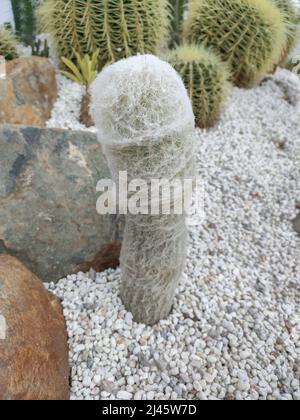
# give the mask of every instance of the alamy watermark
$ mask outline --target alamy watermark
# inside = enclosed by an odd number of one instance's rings
[[[128,182],[128,175],[126,171],[120,171],[118,182],[116,182],[111,179],[103,179],[98,182],[96,190],[101,193],[97,201],[96,208],[98,213],[102,215],[111,214],[130,215],[149,215],[153,216],[164,215],[180,215],[187,214],[188,225],[198,225],[204,218],[204,188],[203,184],[199,179],[191,178],[180,179],[176,178],[172,180],[164,179],[152,179],[148,180],[138,179],[134,179]]]

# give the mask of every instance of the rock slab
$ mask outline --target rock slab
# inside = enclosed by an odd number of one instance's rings
[[[1,330],[0,337],[0,400],[69,400],[69,373],[67,335],[65,322],[60,302],[54,295],[45,289],[41,281],[19,262],[16,258],[3,254],[0,258],[0,315],[1,321],[0,326]]]
[[[57,86],[54,67],[47,58],[37,57],[25,57],[6,62],[6,78],[0,81],[0,123],[20,124],[38,126],[44,126],[46,121],[50,118],[52,109],[57,96]]]
[[[110,173],[96,136],[92,133],[18,126],[0,125],[0,252],[15,256],[42,280],[46,282],[57,281],[61,278],[73,273],[85,262],[94,258],[102,247],[115,238],[116,218],[108,215],[102,216],[96,212],[96,203],[99,195],[96,191],[97,182],[103,178],[110,178]]]

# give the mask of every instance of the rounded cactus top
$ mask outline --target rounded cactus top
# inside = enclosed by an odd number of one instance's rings
[[[116,144],[125,145],[140,144],[146,141],[156,141],[163,137],[171,135],[184,127],[194,129],[194,117],[191,104],[182,81],[174,69],[167,63],[151,55],[141,55],[121,60],[103,70],[92,85],[91,90],[92,102],[91,111],[97,127],[100,142],[108,144]]]
[[[193,43],[190,44],[186,43],[174,50],[169,54],[169,60],[172,64],[173,61],[185,63],[204,63],[207,65],[223,65],[228,70],[227,64],[221,60],[221,59],[215,52],[211,51],[206,47],[202,45]]]

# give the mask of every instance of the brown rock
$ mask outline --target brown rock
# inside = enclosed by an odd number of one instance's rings
[[[83,272],[87,272],[92,269],[97,272],[102,272],[110,268],[114,269],[118,267],[120,263],[120,257],[122,242],[114,242],[112,241],[107,244],[103,246],[99,252],[90,260],[79,266],[78,270]]]
[[[69,378],[67,332],[60,302],[57,298],[45,289],[41,281],[23,266],[16,258],[6,255],[0,255],[0,400],[62,400],[69,399]]]
[[[57,87],[54,67],[47,58],[37,57],[25,57],[6,62],[6,80],[0,80],[0,123],[6,123],[39,126],[44,126],[46,121],[50,118],[52,108],[57,96]]]

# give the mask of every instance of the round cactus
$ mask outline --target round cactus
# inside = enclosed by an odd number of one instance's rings
[[[287,30],[287,40],[286,44],[282,58],[282,62],[286,62],[285,61],[296,46],[297,38],[299,31],[299,26],[300,22],[297,10],[292,0],[271,0],[279,9],[282,12]]]
[[[10,30],[3,27],[0,27],[0,56],[3,56],[6,60],[10,60],[14,59],[18,57],[17,48],[17,40],[13,33]]]
[[[241,87],[254,87],[266,73],[272,70],[279,61],[286,41],[286,31],[282,14],[277,7],[267,0],[191,0],[188,16],[184,26],[185,39],[191,42],[201,43],[212,48],[226,61],[230,64],[234,83]]]
[[[231,84],[229,80],[230,74],[227,64],[222,62],[215,53],[211,52],[203,46],[191,45],[184,45],[171,52],[169,56],[169,62],[176,70],[182,78],[189,95],[192,102],[197,126],[204,128],[213,126],[218,119],[222,110],[222,106],[230,91]]]
[[[145,55],[122,60],[103,70],[92,86],[92,112],[98,131],[98,137],[108,161],[112,175],[120,191],[120,174],[126,173],[129,185],[133,182],[142,180],[151,192],[151,197],[148,204],[148,191],[144,196],[147,202],[139,212],[128,211],[126,215],[126,224],[121,255],[121,270],[122,274],[121,295],[124,304],[133,314],[135,321],[150,325],[169,315],[173,302],[175,291],[185,265],[187,241],[186,215],[184,211],[167,213],[163,211],[166,195],[152,195],[152,180],[172,182],[193,178],[193,170],[195,135],[194,130],[194,118],[190,101],[180,77],[170,65],[151,55]],[[174,209],[182,198],[174,193],[169,203],[169,209]],[[129,200],[137,199],[129,193]]]
[[[169,23],[169,7],[168,0],[74,0],[45,0],[39,9],[38,14],[42,30],[51,34],[59,58],[63,56],[73,60],[75,51],[81,55],[87,54],[91,55],[96,49],[100,49],[99,64],[100,69],[106,65],[138,53],[156,53],[162,44],[168,33]]]

